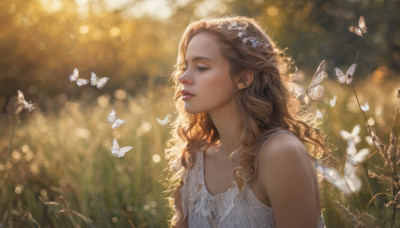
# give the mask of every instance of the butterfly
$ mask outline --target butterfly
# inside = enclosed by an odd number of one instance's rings
[[[116,112],[112,109],[110,113],[107,118],[107,121],[112,124],[112,129],[115,129],[121,125],[125,123],[125,120],[119,119],[116,118]]]
[[[367,29],[365,21],[363,16],[361,16],[358,23],[358,27],[356,26],[351,26],[349,27],[349,31],[356,34],[357,35],[362,37],[367,33]]]
[[[331,99],[330,100],[330,106],[333,107],[335,106],[337,99],[337,95],[333,95],[335,96]]]
[[[316,166],[317,170],[325,179],[333,184],[340,190],[346,194],[350,194],[352,192],[356,192],[360,190],[362,184],[360,178],[357,177],[355,173],[356,171],[356,167],[351,164],[346,162],[344,174],[344,176],[340,175],[338,171],[336,169],[329,167],[321,165],[317,162],[316,161]]]
[[[89,83],[89,81],[85,79],[79,78],[78,79],[79,75],[79,72],[77,68],[75,68],[73,72],[74,73],[69,76],[70,83],[71,82],[77,81],[76,82],[76,84],[80,87]]]
[[[359,135],[361,129],[359,124],[358,126],[358,124],[354,126],[351,132],[351,133],[341,129],[340,134],[344,140],[347,140],[348,142],[352,142],[356,144],[358,144],[361,140],[360,136]]]
[[[318,109],[316,111],[316,117],[320,119],[323,119],[323,115],[321,111]]]
[[[303,107],[307,110],[311,105],[311,101],[321,101],[323,97],[324,93],[324,87],[320,84],[327,75],[325,71],[325,60],[323,60],[319,65],[313,77],[307,90],[308,91],[306,91],[300,86],[294,83],[292,83],[294,87],[292,90],[294,93],[297,99],[299,99]]]
[[[16,92],[18,93],[18,97],[17,98],[18,104],[23,104],[25,109],[28,109],[29,112],[33,110],[35,108],[31,101],[28,103],[25,99],[23,93],[19,90]]]
[[[171,116],[172,115],[168,114],[163,118],[165,119],[162,119],[156,118],[157,122],[161,125],[163,126],[167,124],[169,120],[169,119]]]
[[[351,85],[353,81],[353,75],[356,69],[357,65],[356,63],[355,63],[351,65],[345,74],[338,68],[334,68],[335,73],[338,79],[338,81],[340,84],[344,84]]]
[[[369,110],[370,108],[368,103],[367,101],[364,105],[360,106],[361,110],[365,112]]]
[[[361,149],[358,153],[356,150],[350,150],[354,154],[349,154],[347,160],[347,162],[352,163],[350,164],[356,165],[362,163],[369,154],[370,152],[371,151],[367,148],[363,148],[365,149]],[[349,152],[349,150],[347,151]]]
[[[96,86],[99,89],[103,88],[110,78],[109,77],[97,78],[96,74],[92,72],[91,73],[91,78],[90,82],[92,86]]]
[[[113,145],[111,149],[112,155],[113,155],[119,158],[124,156],[125,154],[126,153],[132,149],[134,147],[130,146],[126,146],[121,148],[120,147],[116,139],[113,140]]]

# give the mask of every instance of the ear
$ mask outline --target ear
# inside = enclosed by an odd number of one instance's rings
[[[237,76],[236,84],[238,89],[240,90],[248,87],[252,82],[254,78],[254,72],[250,70],[245,70],[239,75],[241,76]]]

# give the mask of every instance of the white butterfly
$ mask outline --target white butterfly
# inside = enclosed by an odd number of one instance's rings
[[[116,139],[113,140],[113,145],[111,149],[112,155],[113,155],[119,158],[124,156],[125,154],[126,153],[132,149],[134,147],[130,146],[127,146],[120,148],[118,143]]]
[[[163,126],[167,124],[169,120],[169,119],[171,116],[172,115],[168,114],[163,118],[165,119],[162,119],[156,118],[157,122],[161,125]]]
[[[351,133],[347,132],[348,131],[342,130],[341,129],[340,134],[344,140],[350,141],[355,143],[356,144],[360,142],[361,140],[360,136],[357,134],[359,134],[361,129],[360,130],[360,125],[355,125],[352,130]]]
[[[323,119],[323,115],[321,111],[318,109],[316,111],[316,117],[322,119]]]
[[[311,101],[318,101],[322,100],[324,93],[324,87],[320,84],[327,75],[325,71],[325,60],[323,60],[319,65],[313,77],[307,90],[306,92],[301,86],[300,86],[294,83],[292,83],[293,87],[292,90],[297,98],[301,101],[302,106],[307,110],[311,105]]]
[[[364,161],[367,156],[370,152],[371,151],[367,148],[361,149],[358,153],[356,147],[354,143],[349,143],[347,148],[346,150],[347,156],[348,154],[347,160],[346,162],[351,164],[353,165],[357,165]]]
[[[361,110],[365,112],[369,110],[370,108],[368,103],[367,101],[364,105],[360,106]]]
[[[356,192],[360,190],[362,185],[361,181],[355,174],[356,168],[352,165],[350,163],[346,163],[345,170],[345,175],[341,176],[337,170],[333,168],[324,166],[319,164],[320,163],[316,162],[316,167],[318,172],[327,180],[331,183],[333,184],[340,190],[346,194],[350,194],[352,192]]]
[[[92,86],[95,86],[99,89],[103,88],[110,78],[109,77],[97,78],[96,74],[92,72],[91,73],[91,78],[90,82]]]
[[[341,84],[344,84],[351,85],[353,80],[353,75],[356,69],[357,65],[356,63],[355,63],[351,65],[345,74],[338,68],[334,68],[335,73],[338,78],[338,82]]]
[[[115,129],[121,125],[125,123],[125,120],[119,119],[116,118],[116,112],[112,109],[110,113],[107,118],[107,121],[112,124],[112,129]]]
[[[349,29],[350,32],[355,33],[355,34],[360,36],[363,37],[363,35],[367,33],[367,29],[365,21],[363,16],[361,16],[358,23],[358,27],[356,26],[350,26]]]
[[[23,104],[23,105],[26,110],[27,108],[29,112],[33,110],[35,108],[31,101],[28,103],[25,99],[23,93],[19,90],[16,92],[18,93],[18,97],[17,98],[18,104]]]
[[[77,81],[76,82],[76,84],[80,87],[89,83],[89,81],[85,79],[79,78],[79,72],[77,68],[75,68],[73,72],[74,73],[69,76],[70,83],[71,82]]]
[[[333,107],[335,106],[337,98],[337,95],[333,95],[335,96],[331,99],[330,100],[330,106]]]

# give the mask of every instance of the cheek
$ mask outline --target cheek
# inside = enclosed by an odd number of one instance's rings
[[[217,71],[213,76],[212,78],[210,77],[208,81],[207,79],[206,86],[204,87],[206,91],[205,95],[209,98],[218,99],[228,99],[232,97],[234,93],[235,89],[235,86],[231,79],[229,75],[225,75],[221,74],[226,72],[221,72],[220,75]]]

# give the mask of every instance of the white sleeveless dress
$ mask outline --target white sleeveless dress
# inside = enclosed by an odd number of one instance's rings
[[[213,196],[207,191],[204,179],[204,151],[199,151],[196,156],[195,163],[192,168],[185,171],[183,175],[184,184],[181,190],[182,206],[182,210],[184,218],[188,217],[188,223],[190,228],[223,228],[227,227],[232,228],[255,228],[260,227],[271,228],[275,227],[272,208],[267,206],[258,199],[248,184],[245,184],[241,192],[237,186],[231,188],[226,192]],[[317,228],[325,228],[324,221],[322,215],[319,215],[317,219]]]

